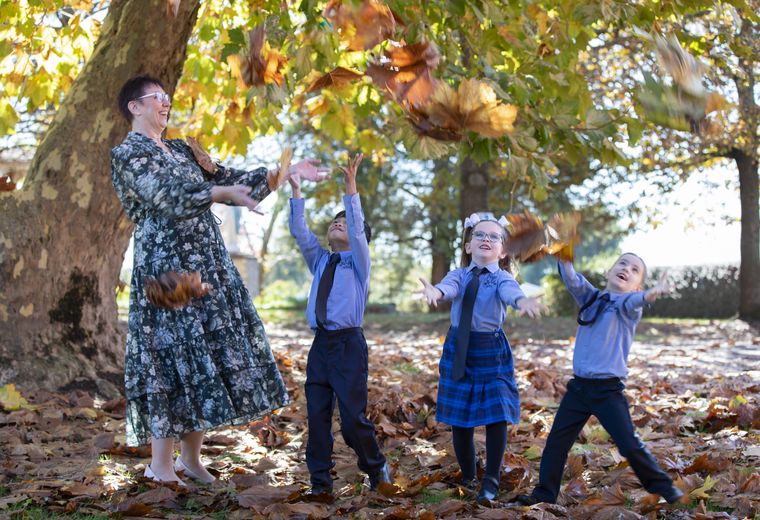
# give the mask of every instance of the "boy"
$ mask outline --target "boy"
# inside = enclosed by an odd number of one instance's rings
[[[619,257],[606,276],[607,283],[605,291],[596,290],[582,275],[575,272],[571,262],[560,261],[558,265],[560,275],[571,294],[580,306],[573,360],[574,378],[569,381],[542,454],[538,485],[530,495],[519,495],[515,500],[524,505],[531,505],[541,502],[555,503],[558,497],[563,471],[569,450],[590,416],[594,414],[612,438],[621,454],[626,458],[645,489],[662,496],[669,503],[676,503],[684,494],[676,487],[635,433],[626,398],[623,393],[623,381],[628,375],[627,358],[637,325],[641,318],[643,307],[669,291],[665,272],[656,286],[646,291],[641,291],[646,274],[646,267],[642,259],[633,253],[625,253]]]
[[[375,490],[381,482],[391,483],[389,468],[376,440],[374,426],[366,417],[367,397],[367,345],[361,328],[368,292],[370,269],[369,242],[372,232],[364,220],[356,184],[356,173],[363,156],[358,154],[343,171],[345,175],[345,210],[337,214],[328,228],[327,238],[332,254],[321,246],[317,237],[307,229],[304,213],[304,202],[300,194],[300,179],[291,177],[290,182],[293,189],[289,227],[314,278],[309,295],[306,313],[309,324],[316,334],[308,356],[305,390],[307,405],[309,438],[306,450],[306,459],[311,478],[310,496],[333,493],[330,471],[334,466],[332,459],[333,442],[332,418],[336,397],[341,417],[341,431],[347,445],[356,452],[360,469],[369,475],[371,489]]]

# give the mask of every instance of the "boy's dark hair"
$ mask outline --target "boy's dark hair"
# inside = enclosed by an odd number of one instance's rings
[[[139,97],[145,94],[146,87],[153,85],[157,86],[165,90],[161,81],[148,75],[140,75],[127,80],[121,88],[118,97],[118,106],[120,111],[127,121],[131,123],[134,118],[128,107],[129,103]]]
[[[368,223],[365,220],[364,225],[364,230],[368,245],[370,243],[371,239],[371,229]],[[337,219],[342,217],[345,218],[346,216],[346,212],[345,210],[341,210],[334,216],[333,221]]]
[[[465,249],[465,245],[472,240],[472,234],[477,224],[464,230],[464,236],[462,244],[462,252],[460,262],[460,267],[468,267],[472,261],[472,255],[467,253]],[[499,268],[508,272],[516,276],[516,266],[511,256],[508,255],[498,261]],[[506,247],[506,243],[508,236],[506,230],[502,229],[502,234],[503,238],[502,247]],[[482,220],[477,223],[490,221],[497,222],[492,220]]]

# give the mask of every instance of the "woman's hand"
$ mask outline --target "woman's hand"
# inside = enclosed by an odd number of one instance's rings
[[[437,304],[440,299],[443,298],[443,293],[437,288],[432,285],[426,280],[420,277],[419,280],[423,285],[423,289],[418,292],[427,302],[430,306],[437,307]]]
[[[245,207],[254,212],[261,213],[256,207],[259,202],[250,197],[251,188],[246,185],[238,184],[229,186],[213,186],[211,189],[211,198],[213,202],[221,203],[229,205]]]
[[[357,193],[356,180],[356,176],[358,168],[363,158],[363,153],[358,153],[351,159],[349,161],[348,167],[340,167],[340,170],[344,173],[346,189],[345,190],[347,195],[352,195]]]
[[[527,314],[531,318],[537,318],[541,316],[541,314],[547,312],[546,306],[542,304],[535,298],[524,297],[519,299],[517,302],[518,315],[522,316]]]
[[[308,180],[316,182],[320,182],[330,177],[330,168],[319,167],[320,161],[313,159],[306,159],[290,166],[288,170],[289,177],[296,176],[304,180]]]

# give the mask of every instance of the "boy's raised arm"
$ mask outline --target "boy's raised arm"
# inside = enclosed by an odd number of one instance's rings
[[[346,215],[347,232],[355,267],[361,279],[368,280],[370,269],[370,257],[368,241],[365,233],[364,218],[356,183],[356,176],[359,165],[363,158],[363,154],[359,153],[350,160],[348,167],[340,167],[345,177],[345,188],[344,203]]]
[[[289,229],[299,248],[311,273],[314,274],[320,258],[328,252],[321,245],[317,237],[308,228],[305,217],[304,208],[305,202],[301,196],[300,183],[300,178],[292,175],[289,179],[293,192],[293,196],[290,200]]]

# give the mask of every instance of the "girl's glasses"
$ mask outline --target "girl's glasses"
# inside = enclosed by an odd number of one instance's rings
[[[134,99],[134,101],[141,100],[149,97],[153,97],[157,101],[162,104],[166,102],[166,103],[170,102],[170,97],[167,93],[161,92],[153,92],[139,97]]]
[[[472,237],[481,241],[488,241],[493,243],[501,241],[503,238],[501,234],[495,232],[487,233],[483,231],[475,231],[472,233]]]

